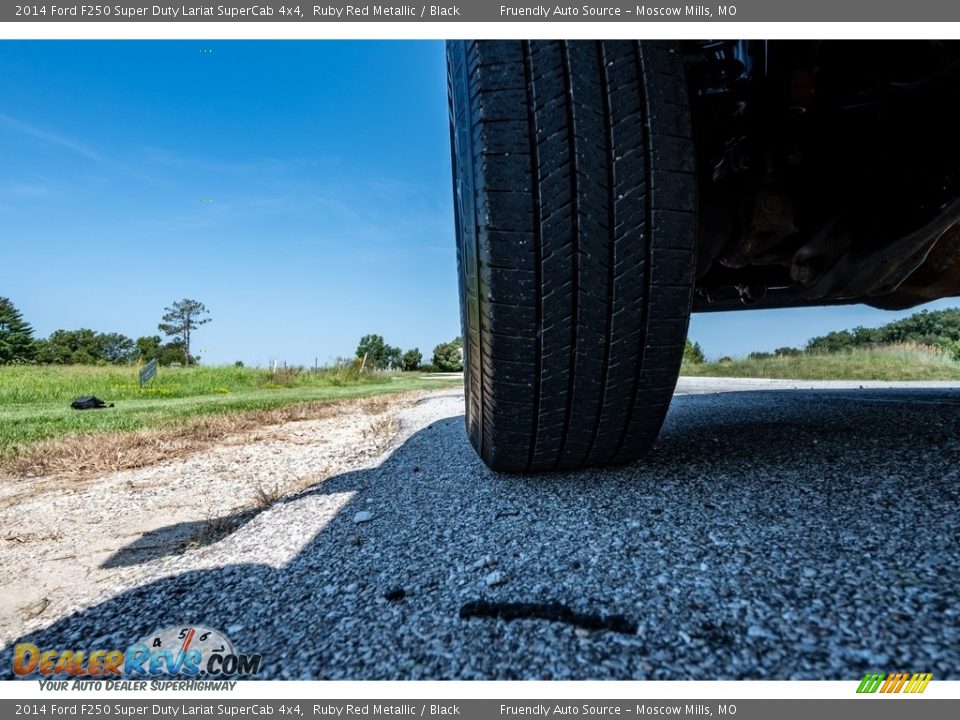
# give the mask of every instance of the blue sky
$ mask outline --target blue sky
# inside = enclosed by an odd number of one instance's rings
[[[200,299],[214,318],[196,334],[195,346],[206,363],[326,362],[354,351],[359,335],[375,331],[402,348],[417,346],[428,356],[434,345],[459,333],[443,48],[440,42],[227,42],[4,42],[0,48],[0,295],[11,297],[42,337],[59,328],[123,332],[132,337],[154,333],[164,306],[185,296]],[[813,335],[858,324],[877,325],[899,316],[867,308],[844,308],[695,315],[690,335],[713,357],[801,343]]]

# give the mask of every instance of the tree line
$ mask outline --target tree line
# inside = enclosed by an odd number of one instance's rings
[[[460,338],[438,344],[434,349],[430,363],[423,363],[423,356],[418,347],[404,351],[387,343],[380,334],[367,334],[360,339],[356,352],[356,357],[363,367],[371,369],[390,369],[406,371],[441,372],[459,372],[463,370],[462,342]]]
[[[855,327],[854,330],[834,332],[811,339],[805,348],[806,352],[835,352],[857,347],[884,344],[915,344],[941,347],[957,356],[960,349],[960,309],[952,308],[938,311],[921,311],[901,320],[891,322],[878,328]]]
[[[842,352],[859,348],[896,344],[922,345],[940,348],[951,354],[954,360],[960,361],[960,309],[953,308],[937,311],[922,310],[904,319],[891,322],[876,328],[856,327],[851,330],[836,331],[812,338],[801,348],[787,346],[778,348],[771,352],[753,352],[748,355],[748,359],[767,359],[779,356],[816,355]],[[687,339],[683,361],[697,363],[706,361],[699,346]],[[732,358],[721,358],[721,362]]]
[[[35,338],[33,329],[9,298],[0,297],[0,364],[25,363],[74,365],[87,364],[110,364],[121,365],[156,360],[162,365],[180,364],[189,365],[199,364],[200,358],[190,353],[194,330],[211,321],[207,308],[199,301],[186,299],[175,302],[166,308],[157,327],[167,340],[158,335],[146,335],[134,339],[120,333],[104,333],[85,328],[74,330],[55,330],[48,338]],[[356,351],[358,364],[369,370],[386,370],[458,372],[463,370],[461,338],[438,344],[434,349],[430,362],[426,363],[418,347],[403,351],[386,343],[382,335],[368,334],[361,338]]]
[[[162,365],[178,363],[189,365],[199,363],[199,358],[191,354],[192,333],[200,326],[210,321],[209,312],[200,301],[188,299],[177,301],[165,309],[158,328],[167,338],[166,343],[160,335],[148,335],[134,339],[119,333],[103,333],[85,328],[74,330],[55,330],[48,338],[35,338],[32,328],[9,298],[0,297],[0,364],[25,363],[54,364],[114,364],[119,365],[156,360]]]
[[[876,346],[899,344],[921,345],[941,348],[952,356],[954,360],[960,361],[960,309],[952,308],[938,311],[923,310],[903,319],[891,322],[876,328],[856,327],[851,330],[835,331],[810,339],[803,348],[786,347],[778,348],[771,353],[751,353],[749,357],[753,359],[762,359],[775,356],[793,356],[803,354],[826,354]]]

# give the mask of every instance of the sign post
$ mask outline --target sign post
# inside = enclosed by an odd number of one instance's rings
[[[156,358],[147,363],[141,368],[139,373],[140,385],[141,388],[145,386],[147,382],[156,376],[158,368],[158,362]]]

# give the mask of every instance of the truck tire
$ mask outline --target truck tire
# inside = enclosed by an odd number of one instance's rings
[[[688,325],[694,276],[696,179],[688,93],[678,44],[655,41],[453,41],[447,47],[454,190],[465,373],[466,429],[472,444],[488,467],[505,472],[543,471],[632,462],[650,448],[659,433],[676,384]]]

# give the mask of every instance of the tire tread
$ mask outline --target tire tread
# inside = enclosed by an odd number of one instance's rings
[[[693,278],[696,175],[683,69],[676,43],[655,41],[454,41],[447,46],[465,365],[466,426],[472,443],[488,466],[505,471],[540,471],[629,462],[648,450],[660,429],[675,385],[687,329]]]

